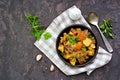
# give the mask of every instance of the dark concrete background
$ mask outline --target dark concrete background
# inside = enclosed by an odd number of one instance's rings
[[[63,80],[112,80],[120,80],[120,29],[120,0],[0,0],[0,80]],[[74,5],[75,5],[79,8],[80,8],[84,17],[86,18],[89,12],[92,11],[96,12],[99,14],[100,18],[99,24],[101,24],[104,18],[105,19],[112,19],[113,21],[113,30],[115,35],[115,39],[108,39],[110,43],[114,49],[113,56],[111,62],[103,67],[96,70],[89,76],[88,76],[84,73],[77,75],[73,76],[69,76],[69,77],[64,74],[55,66],[55,71],[50,73],[49,68],[52,63],[43,53],[36,48],[33,44],[35,42],[35,38],[34,37],[30,35],[30,29],[29,31],[30,26],[26,22],[25,14],[31,13],[35,15],[39,16],[39,21],[40,19],[42,25],[45,25],[45,29],[52,21],[52,20],[65,10]],[[96,28],[92,26],[93,29],[98,36],[99,41],[101,46],[106,49],[104,45],[100,36],[96,30]],[[43,56],[42,60],[38,62],[35,61],[35,56],[38,54],[42,54]]]

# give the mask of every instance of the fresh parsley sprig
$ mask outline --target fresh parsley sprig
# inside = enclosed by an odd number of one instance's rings
[[[100,27],[101,31],[102,29],[103,34],[105,34],[110,38],[114,38],[114,36],[112,32],[113,31],[112,26],[112,20],[108,20],[108,21],[104,19],[103,22],[103,23]]]
[[[27,14],[26,16],[28,24],[31,24],[32,26],[32,27],[40,25],[39,24],[38,16],[34,16],[31,14]]]
[[[31,29],[31,35],[32,33],[33,37],[34,35],[37,40],[40,40],[41,36],[45,31],[44,28],[44,26],[39,26],[39,22],[40,23],[38,19],[38,16],[33,16],[32,14],[28,14],[25,16],[27,19],[27,23],[31,25],[32,26]],[[52,35],[48,32],[47,31],[44,35],[44,39],[46,40],[50,38],[51,36]]]

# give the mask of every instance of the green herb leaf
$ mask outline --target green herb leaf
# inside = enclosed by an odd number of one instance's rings
[[[85,47],[82,48],[83,51],[87,51],[87,48]]]
[[[45,30],[39,30],[41,31],[36,31],[34,35],[38,41],[40,39],[42,34],[43,34]]]
[[[105,29],[105,27],[103,23],[100,27],[100,29],[103,29],[101,30]]]
[[[76,44],[79,40],[79,38],[77,36],[75,39]]]
[[[107,25],[109,26],[107,27],[112,27],[112,20],[108,20]]]
[[[108,35],[110,38],[114,38],[114,35],[112,33],[108,33]]]
[[[67,36],[66,38],[67,42],[69,40],[69,36]]]
[[[66,54],[65,52],[62,52],[60,53],[62,56]]]
[[[89,36],[90,39],[94,39],[94,36],[92,35]]]
[[[78,42],[79,39],[76,37],[76,38],[73,36],[67,36],[66,39],[68,41],[73,45]]]
[[[50,33],[48,32],[47,31],[44,35],[44,39],[47,40],[52,37]]]
[[[104,28],[103,33],[107,33],[107,30],[105,29]]]
[[[78,59],[79,55],[80,54],[75,54],[74,57],[76,59]]]
[[[75,40],[74,36],[70,36],[70,38],[73,42]]]
[[[110,38],[114,38],[114,36],[112,32],[113,31],[112,26],[112,20],[108,20],[108,21],[104,19],[103,22],[103,23],[100,27],[101,30],[103,34],[105,34]]]

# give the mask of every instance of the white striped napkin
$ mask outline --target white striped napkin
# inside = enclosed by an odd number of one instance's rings
[[[48,27],[46,30],[47,33],[47,31],[50,32],[52,34],[52,38],[48,39],[49,40],[44,40],[43,35],[42,36],[40,40],[35,42],[34,45],[46,55],[60,70],[67,75],[73,75],[85,72],[87,72],[87,76],[88,75],[95,69],[103,66],[108,63],[111,59],[112,58],[112,54],[109,53],[103,49],[104,48],[99,47],[98,53],[96,57],[92,62],[92,63],[83,67],[71,67],[67,65],[58,57],[55,46],[56,46],[56,39],[58,35],[61,31],[62,30],[67,26],[74,24],[81,24],[86,26],[90,28],[91,28],[82,15],[80,13],[81,17],[79,20],[75,21],[71,20],[68,13],[69,13],[69,11],[77,8],[78,7],[74,6],[70,8],[65,11],[56,18],[53,21]]]

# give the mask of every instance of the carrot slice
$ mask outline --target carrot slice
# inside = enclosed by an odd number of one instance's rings
[[[92,41],[93,44],[97,42],[96,41],[94,38]]]
[[[66,41],[66,36],[64,34],[63,41]]]
[[[81,32],[82,33],[78,33],[78,37],[80,40],[84,40],[85,38],[85,34]]]
[[[80,50],[83,46],[83,44],[81,43],[77,43],[75,46],[76,49]]]

